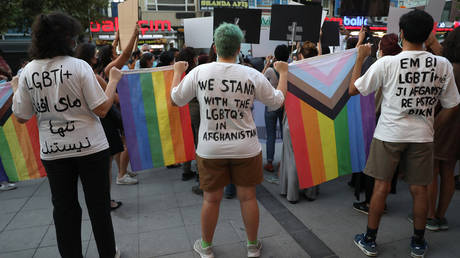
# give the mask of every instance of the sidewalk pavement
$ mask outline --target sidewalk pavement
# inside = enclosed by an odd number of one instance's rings
[[[162,168],[138,173],[139,184],[131,186],[113,184],[112,198],[123,202],[122,206],[112,214],[118,248],[122,251],[122,257],[171,257],[178,258],[199,257],[192,251],[192,244],[200,235],[200,213],[202,197],[191,193],[191,187],[196,183],[192,180],[185,182],[181,181],[182,169],[166,169]],[[262,198],[270,197],[275,203],[267,203],[267,199],[259,200],[270,208],[270,211],[260,204],[260,224],[259,235],[263,242],[262,257],[284,258],[319,257],[325,247],[333,253],[329,257],[365,257],[351,241],[355,234],[364,232],[367,220],[367,216],[352,210],[353,192],[346,183],[350,178],[347,176],[322,185],[318,199],[312,203],[304,199],[294,205],[279,196],[278,186],[264,182],[261,189],[263,194]],[[52,207],[50,197],[50,191],[47,178],[17,183],[17,190],[0,193],[0,258],[41,257],[59,257],[52,217]],[[410,236],[412,235],[412,226],[406,219],[412,205],[407,185],[401,182],[398,186],[398,194],[390,196],[387,202],[389,212],[383,217],[377,240],[380,253],[379,257],[408,257]],[[216,257],[245,257],[245,244],[246,238],[238,201],[223,199],[219,221],[214,240],[214,249]],[[426,236],[429,246],[427,257],[460,257],[457,246],[460,235],[460,192],[456,191],[447,215],[450,229],[444,232],[427,232]],[[85,257],[97,257],[97,251],[81,189],[79,191],[83,211],[82,242]],[[277,143],[277,153],[281,149]],[[305,228],[296,231],[295,225],[299,228]]]

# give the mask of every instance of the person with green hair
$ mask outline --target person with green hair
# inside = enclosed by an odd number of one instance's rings
[[[257,237],[259,222],[259,212],[256,196],[256,185],[261,183],[263,179],[261,146],[258,140],[256,126],[250,109],[256,99],[260,101],[270,108],[277,109],[283,106],[287,88],[287,80],[288,64],[284,62],[275,62],[274,67],[281,75],[276,90],[261,73],[254,69],[243,65],[235,64],[237,59],[243,37],[243,33],[238,26],[224,23],[217,28],[214,35],[215,47],[217,55],[217,62],[200,65],[191,70],[181,81],[182,76],[188,67],[188,62],[177,62],[174,66],[174,75],[172,84],[171,97],[172,102],[179,106],[183,106],[196,97],[200,106],[200,123],[196,161],[198,165],[200,185],[204,192],[201,216],[201,228],[202,238],[195,241],[194,250],[203,258],[213,258],[212,241],[218,220],[220,203],[222,199],[225,186],[232,183],[236,186],[243,219],[247,234],[247,251],[248,257],[259,257],[262,244]]]

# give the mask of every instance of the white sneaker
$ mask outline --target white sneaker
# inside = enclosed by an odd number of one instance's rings
[[[202,248],[201,239],[197,239],[199,240],[196,240],[194,245],[193,247],[195,251],[199,254],[201,258],[214,258],[214,253],[213,255],[212,247],[210,246],[206,248]]]
[[[120,258],[121,256],[121,252],[119,248],[117,247],[116,246],[116,251],[115,258]]]
[[[262,246],[261,241],[258,241],[256,245],[247,245],[247,251],[248,249],[247,256],[248,257],[260,257],[260,253]]]
[[[5,182],[6,183],[1,183],[0,186],[0,191],[6,191],[13,190],[17,188],[16,185],[11,183]]]
[[[126,174],[121,178],[118,178],[117,176],[116,184],[121,185],[130,185],[137,184],[138,182],[138,180],[129,176],[130,175]]]

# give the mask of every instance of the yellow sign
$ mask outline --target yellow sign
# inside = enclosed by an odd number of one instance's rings
[[[200,3],[200,8],[205,10],[208,9],[212,9],[215,7],[220,7],[239,8],[247,8],[249,7],[248,0],[201,0]]]

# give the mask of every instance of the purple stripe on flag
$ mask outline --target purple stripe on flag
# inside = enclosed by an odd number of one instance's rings
[[[135,124],[134,117],[129,88],[128,76],[140,76],[137,74],[131,75],[124,75],[119,82],[117,86],[118,94],[126,97],[120,98],[121,113],[123,118],[123,125],[125,133],[126,141],[128,148],[132,170],[137,171],[142,170],[142,164],[140,158],[139,148],[138,145],[136,132],[135,128]]]
[[[362,121],[364,144],[366,156],[366,160],[368,159],[370,146],[373,136],[375,128],[375,103],[374,94],[370,94],[369,96],[361,96],[360,102],[361,106]]]

